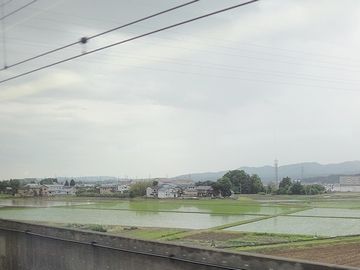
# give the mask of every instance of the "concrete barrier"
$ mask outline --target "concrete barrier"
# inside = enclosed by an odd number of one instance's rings
[[[7,270],[141,270],[215,270],[224,269],[233,270],[238,269],[285,270],[324,270],[357,269],[355,268],[312,263],[304,261],[287,260],[270,256],[263,256],[244,253],[226,252],[221,250],[197,248],[152,241],[147,241],[79,230],[54,227],[4,220],[0,220],[0,270]]]

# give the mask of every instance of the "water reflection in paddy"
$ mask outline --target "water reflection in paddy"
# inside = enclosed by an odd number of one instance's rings
[[[249,220],[257,217],[244,215],[218,215],[195,213],[147,212],[142,211],[114,210],[81,209],[71,208],[42,208],[14,209],[9,208],[0,210],[0,218],[27,221],[36,221],[62,223],[74,223],[91,224],[114,225],[135,226],[150,227],[179,228],[196,229],[204,229],[244,220]]]

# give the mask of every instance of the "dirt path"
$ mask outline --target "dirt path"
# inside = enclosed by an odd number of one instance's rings
[[[311,261],[321,262],[340,265],[345,265],[357,267],[360,267],[360,243],[350,243],[348,244],[337,244],[325,246],[320,246],[297,249],[280,250],[268,251],[264,252],[265,254],[283,257],[289,258],[310,260]]]

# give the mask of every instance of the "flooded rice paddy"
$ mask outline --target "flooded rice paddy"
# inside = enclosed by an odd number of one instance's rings
[[[134,200],[92,199],[65,198],[37,199],[33,198],[23,199],[0,199],[0,218],[33,222],[44,222],[70,224],[74,223],[85,224],[116,225],[129,226],[192,229],[206,229],[221,226],[227,227],[226,230],[250,232],[296,234],[319,236],[336,236],[360,234],[360,209],[355,207],[358,201],[338,200],[339,207],[334,207],[334,201],[321,198],[319,200],[309,199],[305,196],[303,200],[297,198],[293,200],[277,198],[267,200],[262,197],[258,199],[253,197],[236,200]],[[352,207],[345,209],[345,205]],[[324,207],[319,207],[320,203]]]
[[[354,209],[347,209],[327,208],[315,208],[298,212],[297,212],[290,215],[299,216],[304,216],[323,217],[329,217],[358,218],[360,219],[360,210]]]
[[[298,234],[302,235],[325,236],[335,236],[356,235],[360,235],[360,219],[327,218],[315,217],[282,216],[271,218],[238,226],[232,227],[225,230],[235,231],[252,232],[271,233]]]
[[[187,213],[155,212],[134,211],[122,210],[106,210],[84,209],[52,208],[15,209],[9,208],[0,211],[0,218],[25,221],[35,221],[61,223],[65,222],[68,223],[91,224],[132,226],[147,227],[180,228],[189,229],[203,229],[222,225],[239,221],[253,219],[255,216],[237,215],[215,215],[209,214]]]

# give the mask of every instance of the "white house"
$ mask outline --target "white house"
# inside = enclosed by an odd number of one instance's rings
[[[118,185],[117,187],[117,191],[121,193],[122,193],[126,192],[130,190],[130,186],[128,185]]]
[[[56,184],[52,184],[54,185],[46,185],[46,186],[48,189],[48,194],[49,196],[62,195],[74,195],[75,193],[75,188],[73,187]]]
[[[198,196],[198,192],[195,186],[194,185],[190,185],[185,188],[184,189],[182,195],[184,197],[196,197]]]
[[[151,198],[156,198],[158,194],[157,191],[158,191],[156,187],[148,187],[146,190],[146,197]]]
[[[179,196],[179,189],[171,185],[166,185],[167,184],[160,186],[160,187],[157,192],[157,197],[160,198],[175,198]]]

